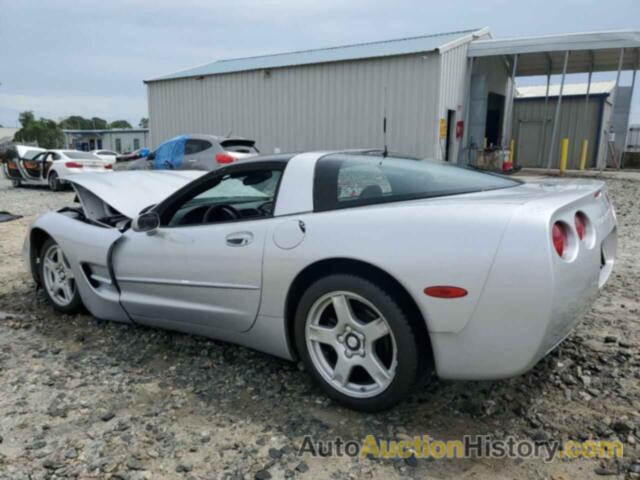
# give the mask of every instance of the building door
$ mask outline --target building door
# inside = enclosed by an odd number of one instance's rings
[[[453,149],[453,143],[455,140],[455,110],[447,110],[447,126],[445,142],[445,161],[452,161]]]
[[[487,141],[487,146],[496,145],[501,145],[501,131],[505,100],[505,96],[490,92],[488,95],[487,110],[485,128],[485,137]]]

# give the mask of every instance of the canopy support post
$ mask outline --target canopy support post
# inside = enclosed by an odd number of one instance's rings
[[[557,140],[560,118],[561,109],[561,105],[568,63],[569,55],[569,51],[565,51],[564,61],[560,87],[559,93],[556,105],[554,117],[552,134],[551,141],[549,148],[548,160],[547,165],[547,169],[550,169],[552,164],[554,153],[556,140]]]
[[[591,124],[590,118],[588,115],[588,108],[594,63],[594,56],[593,51],[589,50],[590,62],[588,74],[588,79],[585,100],[583,111],[581,118],[582,118],[581,122],[584,129],[584,136],[582,142],[582,147],[580,153],[579,166],[580,164],[580,170],[586,169],[586,160],[588,155],[589,135]]]
[[[503,149],[506,149],[510,143],[510,139],[512,128],[512,123],[513,107],[515,95],[515,78],[517,70],[518,58],[518,53],[513,56],[510,78],[510,87],[505,107],[505,114],[502,129],[502,137],[501,142]]]
[[[547,132],[547,117],[549,94],[551,77],[552,65],[552,60],[549,54],[546,54],[547,62],[547,74],[545,99],[543,108],[542,129],[539,139],[537,165],[542,165],[543,156],[544,148],[546,142]]]
[[[612,104],[611,111],[611,117],[613,116],[618,99],[620,79],[624,58],[624,48],[621,48],[619,56],[616,80],[615,87],[615,93]],[[607,134],[606,143],[607,147],[605,152],[609,152],[610,142],[610,135],[613,134],[613,124],[612,117],[609,120],[609,126]],[[605,157],[600,164],[600,171],[604,170],[607,165],[607,156],[605,153]],[[620,167],[616,157],[617,155],[614,149],[613,151],[612,160],[613,166],[617,165]]]
[[[458,157],[458,163],[466,165],[470,164],[469,151],[470,145],[468,145],[469,137],[468,131],[469,131],[470,112],[471,104],[471,91],[472,75],[474,63],[474,57],[470,57],[468,61],[467,69],[466,88],[464,111],[463,136],[461,146]],[[464,157],[466,151],[467,158]]]
[[[640,50],[636,49],[635,56],[635,63],[633,68],[631,85],[630,104],[632,104],[633,100],[633,96],[635,87],[636,77],[637,70],[640,62]],[[625,137],[623,145],[626,150],[628,132],[629,130],[629,115],[625,124]],[[624,168],[624,149],[621,155],[620,168]]]

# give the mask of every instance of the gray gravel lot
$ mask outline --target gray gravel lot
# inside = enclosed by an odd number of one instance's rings
[[[525,376],[502,382],[456,382],[432,381],[401,406],[382,414],[366,415],[347,410],[326,399],[297,365],[229,344],[176,333],[100,321],[87,315],[67,316],[55,314],[25,272],[20,255],[25,230],[36,214],[71,203],[73,196],[70,192],[53,193],[41,188],[12,189],[6,180],[0,178],[0,209],[26,216],[20,220],[0,224],[0,479],[89,478],[139,479],[272,478],[450,478],[477,479],[546,478],[561,479],[597,477],[605,473],[614,478],[640,478],[640,175],[627,179],[607,178],[619,222],[619,260],[610,281],[576,333]],[[477,459],[428,461],[424,459],[380,460],[344,457],[323,458],[297,454],[305,434],[319,440],[364,438],[368,433],[394,440],[429,434],[436,439],[456,439],[464,434],[511,435],[543,442],[553,439],[621,439],[625,445],[624,461],[575,460],[546,463],[541,460]]]

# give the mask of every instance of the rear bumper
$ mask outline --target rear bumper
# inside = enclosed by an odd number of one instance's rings
[[[465,328],[456,333],[431,333],[431,337],[437,372],[441,378],[466,380],[482,380],[508,378],[524,373],[564,340],[587,313],[611,274],[613,268],[617,242],[615,214],[610,207],[597,223],[597,241],[592,245],[582,247],[572,262],[564,262],[548,249],[548,239],[533,238],[526,242],[527,233],[521,238],[511,236],[498,254],[475,312]],[[522,245],[529,254],[525,265],[516,265],[516,258],[522,260]]]

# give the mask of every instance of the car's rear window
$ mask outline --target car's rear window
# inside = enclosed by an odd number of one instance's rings
[[[473,169],[460,167],[443,162],[411,159],[397,156],[384,158],[380,155],[344,154],[330,154],[319,160],[316,166],[314,190],[314,200],[315,210],[323,211],[354,206],[476,192],[518,186],[521,182],[501,176],[478,171]]]
[[[255,147],[255,142],[251,140],[227,140],[220,142],[220,144],[224,150],[232,152],[240,153],[253,154],[258,154],[259,152]]]
[[[63,152],[65,156],[71,159],[79,159],[96,160],[100,160],[100,158],[90,152],[74,151],[68,150]]]

